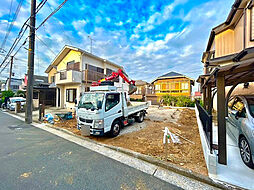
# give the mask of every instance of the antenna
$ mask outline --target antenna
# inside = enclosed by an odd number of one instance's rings
[[[89,34],[88,37],[90,40],[90,52],[92,55],[92,47],[93,41],[95,41]]]

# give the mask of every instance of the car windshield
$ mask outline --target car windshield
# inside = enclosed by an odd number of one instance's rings
[[[20,102],[24,102],[24,100],[22,99],[14,99],[10,101],[12,102],[10,103],[15,103],[19,101]]]
[[[252,116],[253,118],[254,116],[254,97],[248,97],[247,99],[246,97],[248,104],[250,113]]]
[[[104,98],[104,93],[85,93],[82,97],[79,103],[79,108],[94,109],[101,109],[103,100]]]

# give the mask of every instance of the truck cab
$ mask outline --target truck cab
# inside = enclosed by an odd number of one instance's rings
[[[145,114],[148,107],[148,103],[141,103],[133,105],[127,101],[127,93],[117,89],[115,86],[97,86],[95,87],[91,87],[91,92],[87,92],[83,94],[79,103],[77,112],[78,130],[84,128],[91,131],[90,132],[91,135],[105,135],[103,134],[108,133],[113,137],[117,136],[120,132],[120,128],[124,126],[129,124],[131,119],[136,119],[136,121],[143,122]]]

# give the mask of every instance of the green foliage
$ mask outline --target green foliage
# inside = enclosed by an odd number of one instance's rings
[[[13,97],[14,96],[14,92],[10,90],[6,91],[2,91],[2,102],[4,102],[5,97]]]
[[[164,104],[168,106],[186,107],[193,107],[195,106],[195,102],[190,99],[192,98],[185,96],[174,96],[166,95],[162,97],[163,101]]]
[[[18,90],[15,94],[16,97],[25,97],[25,92],[21,90]]]

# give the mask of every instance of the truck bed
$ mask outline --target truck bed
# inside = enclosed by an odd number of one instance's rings
[[[128,116],[144,110],[148,109],[148,103],[146,102],[130,102],[130,103],[124,111],[126,117],[127,116]]]

